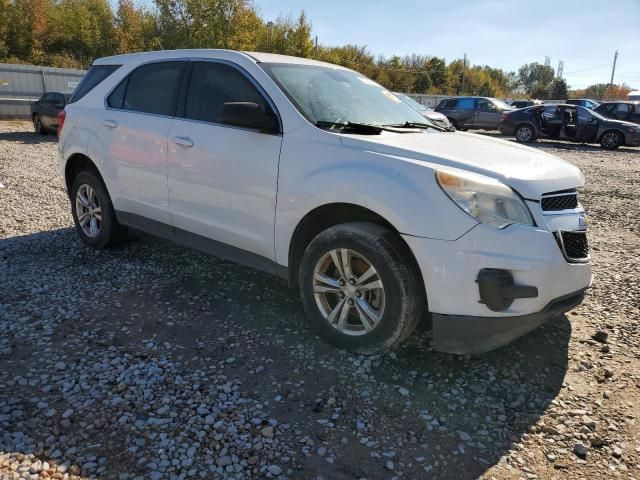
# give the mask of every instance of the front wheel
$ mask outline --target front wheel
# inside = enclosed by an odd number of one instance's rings
[[[309,318],[311,327],[322,339],[339,348],[360,353],[371,353],[397,346],[413,332],[422,314],[426,302],[420,278],[408,249],[395,233],[379,225],[366,222],[354,222],[334,226],[320,233],[308,246],[303,256],[299,273],[299,285],[303,302]]]
[[[103,183],[93,171],[82,171],[73,180],[70,197],[72,209],[72,214],[77,232],[84,244],[93,248],[100,249],[117,244],[126,237],[126,228],[118,223],[110,198]]]
[[[33,124],[35,133],[40,135],[44,135],[46,132],[42,124],[41,117],[37,114],[36,113],[33,117]]]
[[[521,143],[530,143],[536,139],[534,129],[529,125],[520,125],[515,129],[514,135],[517,141]]]
[[[624,139],[619,131],[611,130],[606,132],[601,136],[600,143],[603,148],[609,150],[614,150],[620,147],[624,143]]]

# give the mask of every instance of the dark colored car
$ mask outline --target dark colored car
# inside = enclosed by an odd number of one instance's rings
[[[518,142],[525,143],[531,142],[539,138],[547,138],[586,143],[600,143],[603,148],[613,150],[623,145],[632,146],[640,146],[640,126],[631,123],[608,119],[593,111],[581,106],[562,104],[558,105],[542,105],[513,111],[505,114],[499,128],[504,135],[514,136]]]
[[[41,96],[38,100],[31,105],[31,111],[32,119],[35,131],[39,134],[55,133],[58,126],[57,114],[63,110],[70,99],[72,93],[52,92],[47,92]]]
[[[538,105],[542,103],[538,100],[515,100],[511,102],[510,106],[515,109],[524,108],[531,106]]]
[[[640,101],[612,101],[610,102],[605,102],[599,105],[595,110],[595,111],[603,116],[608,118],[640,124]]]
[[[599,104],[600,103],[595,100],[589,99],[569,99],[564,103],[572,105],[577,105],[590,109],[595,109]]]
[[[503,113],[513,111],[512,107],[504,102],[495,98],[483,97],[460,97],[442,100],[434,110],[446,116],[454,127],[459,130],[474,129],[487,129],[485,130],[497,129],[502,117]]]

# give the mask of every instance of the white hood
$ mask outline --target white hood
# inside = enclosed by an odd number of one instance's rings
[[[543,193],[576,188],[584,185],[584,177],[577,167],[559,158],[539,150],[512,142],[476,134],[457,132],[449,132],[393,133],[384,131],[379,135],[364,136],[342,135],[342,141],[345,146],[382,154],[408,158],[433,164],[457,168],[485,175],[499,180],[513,188],[525,198],[538,199]]]

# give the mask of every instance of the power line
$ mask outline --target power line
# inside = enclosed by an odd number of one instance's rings
[[[609,64],[605,64],[597,66],[579,70],[568,72],[564,72],[564,74],[569,74],[578,73],[586,71],[593,70],[600,68],[609,67],[613,64],[611,63],[607,63]]]

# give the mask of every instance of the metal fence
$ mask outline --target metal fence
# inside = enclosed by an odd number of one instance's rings
[[[28,65],[8,64],[0,63],[0,118],[28,118],[30,114],[30,103],[36,100],[44,93],[50,91],[70,92],[75,88],[86,72],[82,70],[68,69]]]

